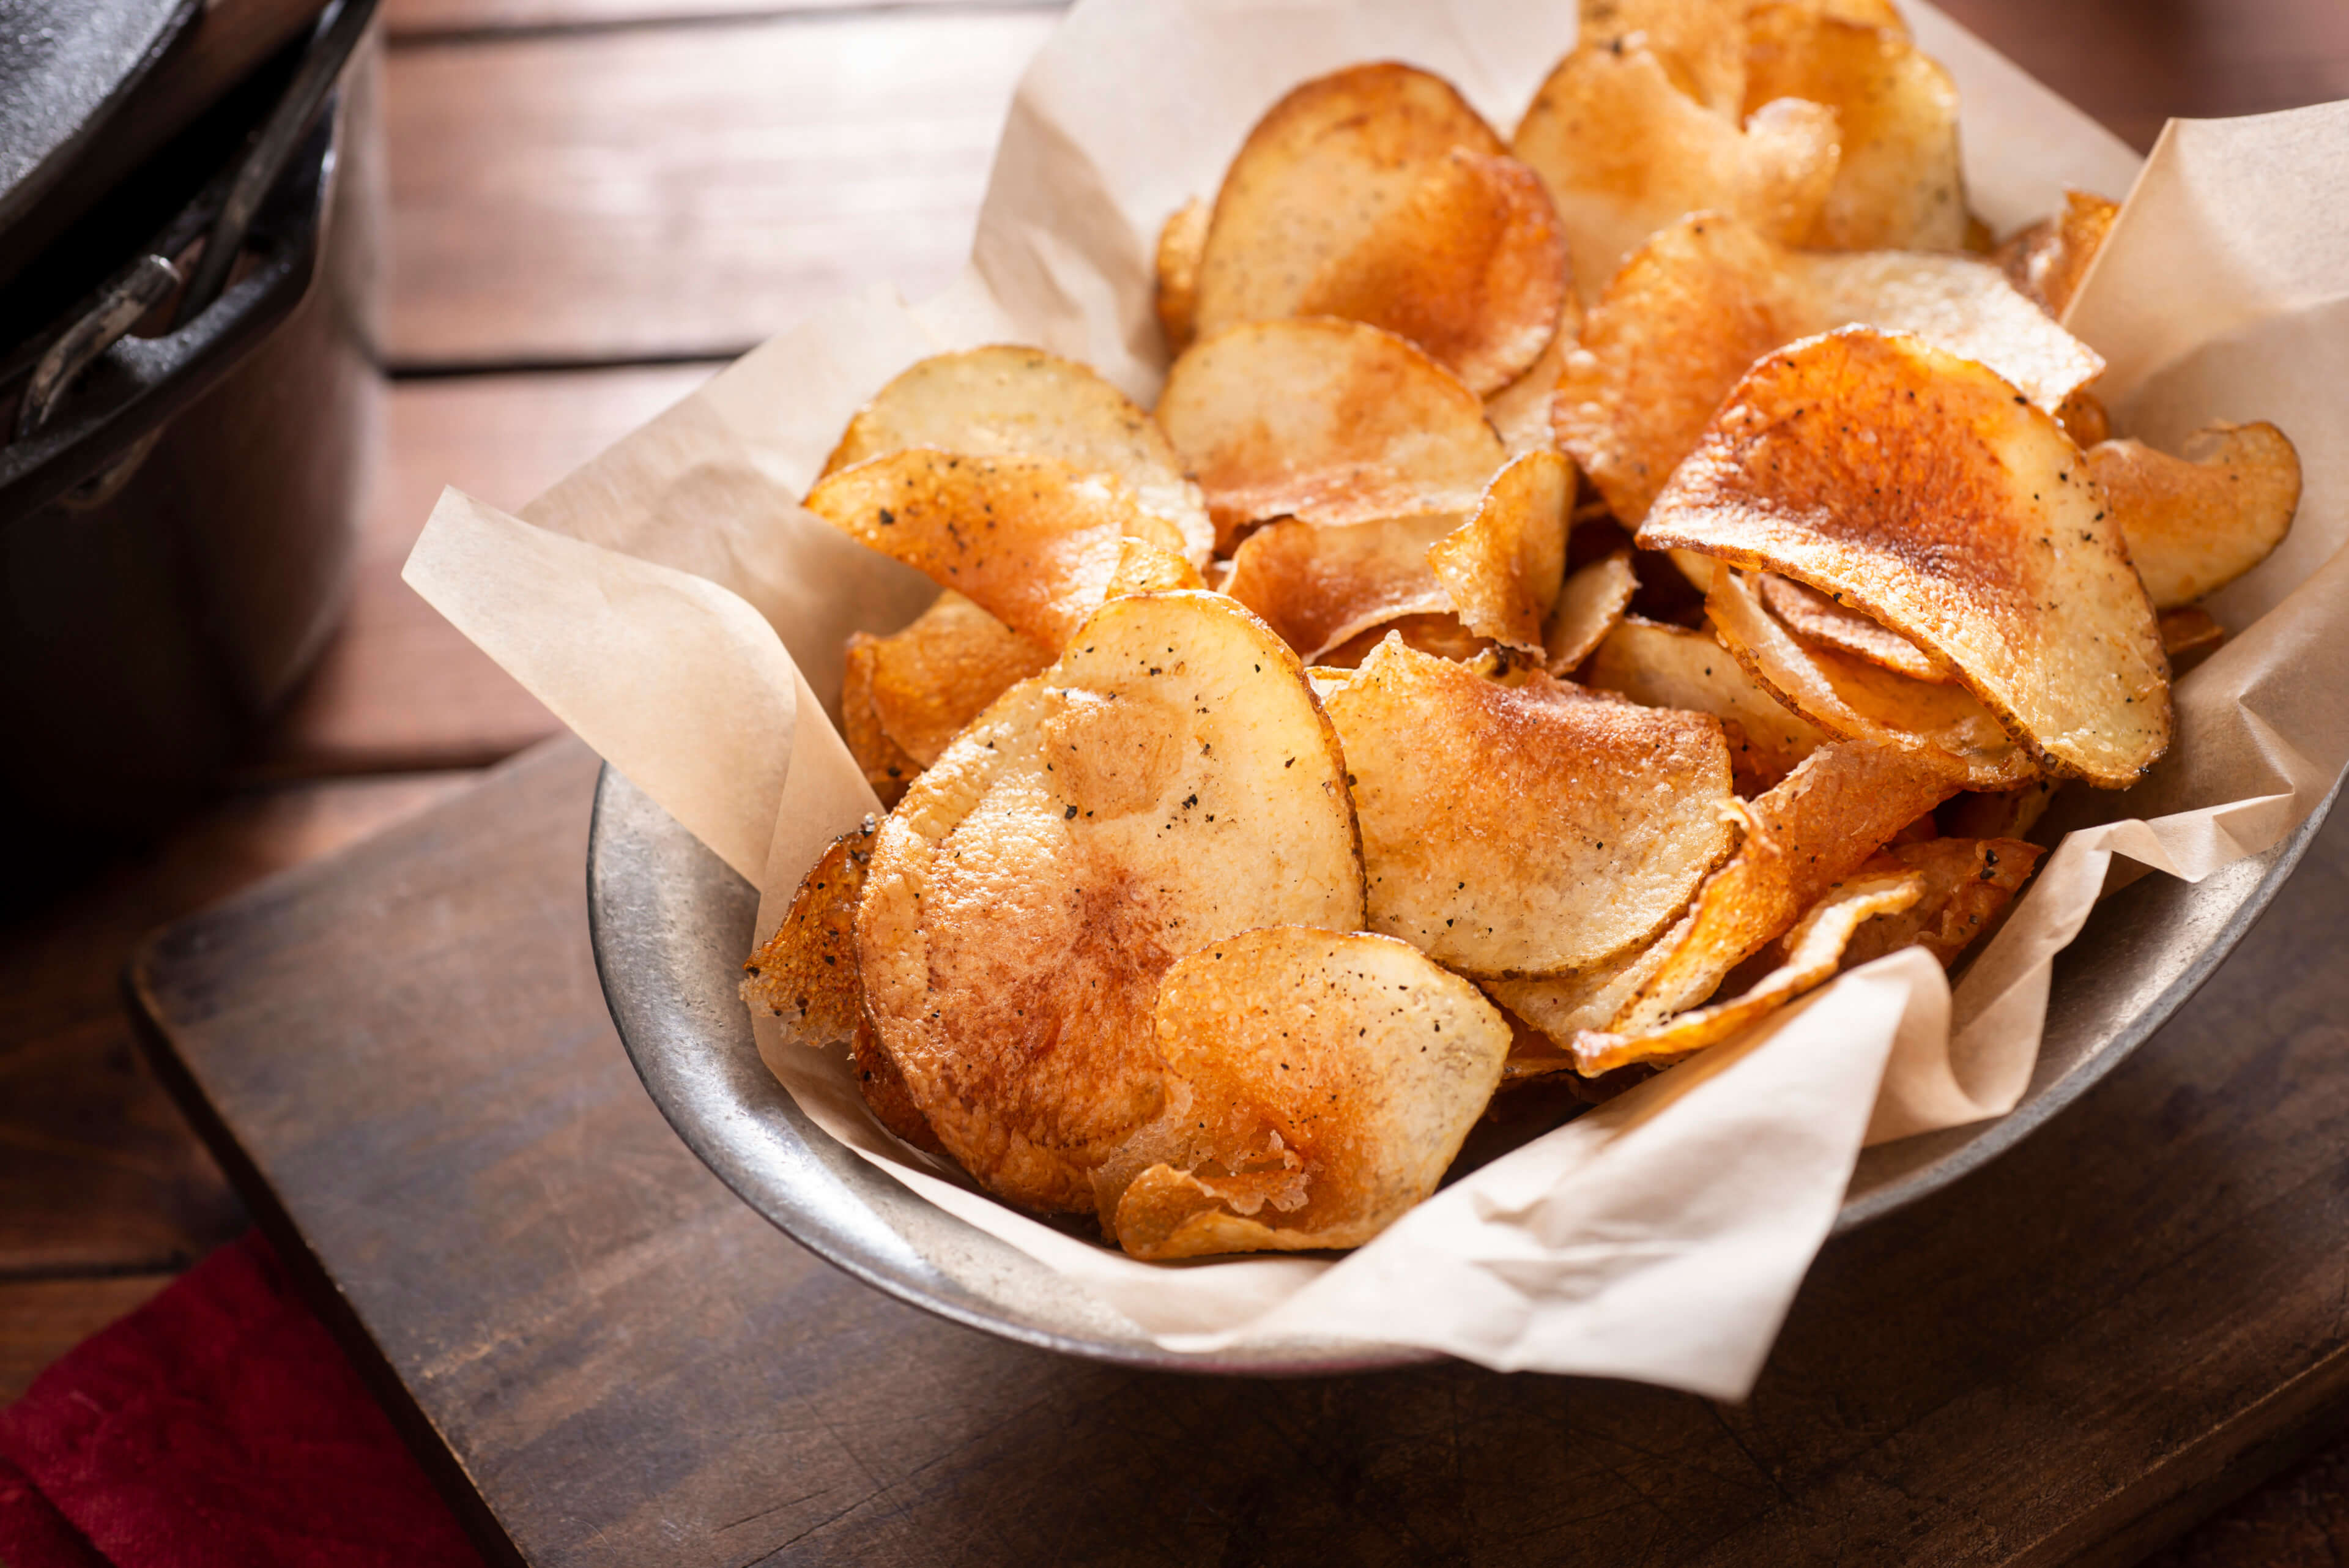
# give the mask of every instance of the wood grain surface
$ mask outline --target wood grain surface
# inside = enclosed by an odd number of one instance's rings
[[[2008,1564],[2128,1561],[2284,1458],[2349,1387],[2349,973],[2328,961],[2349,891],[2349,815],[2329,828],[2263,921],[2199,998],[2081,1103],[1992,1167],[1824,1251],[1751,1401],[1739,1408],[1630,1385],[1439,1367],[1285,1384],[1130,1373],[1017,1347],[923,1316],[814,1262],[730,1197],[666,1128],[613,1039],[585,942],[582,862],[593,759],[563,741],[326,868],[301,871],[164,933],[138,965],[139,988],[172,1056],[220,1119],[231,1166],[254,1171],[531,1563],[1347,1562]]]
[[[674,28],[524,36],[396,50],[388,73],[393,225],[387,351],[395,366],[516,365],[740,353],[837,296],[886,283],[918,299],[943,286],[962,265],[1001,119],[1019,73],[1057,19],[1049,10],[944,10],[804,16]]]
[[[284,867],[320,857],[467,787],[471,774],[438,774],[329,784],[240,795],[181,826],[158,846],[129,849],[68,897],[0,927],[0,1401],[12,1397],[27,1376],[90,1330],[134,1304],[120,1280],[181,1270],[247,1226],[247,1214],[136,1053],[119,999],[119,971],[142,932]]]
[[[0,1405],[16,1399],[47,1365],[80,1340],[141,1305],[176,1277],[172,1272],[135,1272],[95,1277],[76,1275],[47,1279],[0,1280]]]

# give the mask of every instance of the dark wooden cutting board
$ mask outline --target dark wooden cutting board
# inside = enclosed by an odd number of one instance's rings
[[[537,1564],[1336,1563],[2127,1563],[2334,1429],[2349,1380],[2349,969],[2338,954],[2349,895],[2349,813],[2335,818],[2250,940],[2182,1014],[2075,1106],[1991,1168],[1823,1252],[1752,1401],[1736,1408],[1634,1386],[1445,1366],[1281,1384],[1134,1373],[1053,1356],[933,1320],[841,1276],[769,1227],[695,1162],[643,1094],[605,1016],[587,944],[582,867],[595,759],[568,740],[541,748],[463,796],[336,859],[303,867],[151,939],[130,975],[160,1064],[280,1242],[313,1261],[321,1303],[495,1552]]]

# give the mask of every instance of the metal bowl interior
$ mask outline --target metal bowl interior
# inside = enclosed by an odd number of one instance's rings
[[[763,1068],[736,987],[755,920],[757,892],[623,776],[607,765],[599,782],[586,866],[592,939],[600,978],[618,1032],[652,1098],[691,1149],[755,1210],[807,1248],[875,1288],[953,1321],[1034,1345],[1127,1365],[1260,1376],[1353,1372],[1431,1358],[1424,1351],[1301,1340],[1256,1351],[1195,1356],[1167,1351],[1029,1256],[930,1204],[816,1128]],[[2041,1057],[2027,1096],[2008,1116],[1868,1149],[1862,1156],[1837,1225],[1837,1233],[1888,1215],[1991,1160],[2069,1105],[2151,1034],[2208,979],[2265,909],[2315,836],[2332,799],[2282,843],[2195,885],[2148,875],[2103,902],[2057,964]]]

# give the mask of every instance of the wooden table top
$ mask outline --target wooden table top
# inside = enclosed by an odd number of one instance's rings
[[[554,732],[553,719],[398,583],[398,567],[444,482],[513,506],[848,280],[890,275],[916,296],[944,279],[959,258],[1013,75],[1056,16],[1050,5],[860,5],[824,0],[386,0],[392,222],[384,346],[393,377],[388,447],[368,513],[361,577],[346,628],[243,785],[215,809],[94,873],[85,887],[0,930],[0,1400],[78,1337],[133,1306],[246,1221],[241,1205],[137,1059],[114,979],[138,933],[271,871],[321,855],[464,789],[481,769]],[[2168,115],[2239,114],[2349,95],[2349,8],[2336,0],[1947,0],[1946,9],[2142,148]],[[2321,1456],[2173,1548],[2178,1563],[2331,1563],[2324,1542],[2349,1542],[2349,1449]]]

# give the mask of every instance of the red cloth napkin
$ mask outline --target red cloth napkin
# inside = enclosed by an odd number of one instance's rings
[[[331,1337],[296,1296],[276,1255],[256,1233],[214,1253],[138,1312],[86,1341],[42,1374],[22,1401],[0,1413],[0,1563],[20,1568],[478,1568],[481,1561]]]

